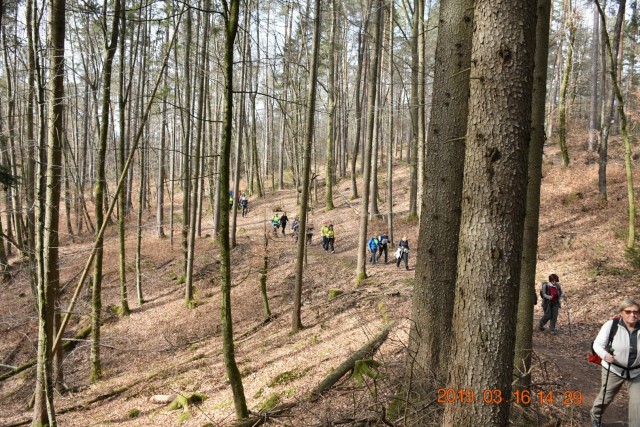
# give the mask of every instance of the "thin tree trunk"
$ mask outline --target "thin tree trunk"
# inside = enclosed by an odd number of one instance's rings
[[[59,244],[58,227],[61,179],[64,103],[64,61],[66,0],[52,0],[50,5],[49,36],[48,42],[51,72],[49,83],[49,111],[46,186],[45,204],[41,205],[41,210],[46,208],[44,224],[44,237],[41,249],[43,253],[38,289],[39,332],[38,337],[38,358],[33,425],[40,426],[45,425],[56,426],[55,409],[53,404],[52,375],[52,359],[54,354],[52,346],[54,334],[54,310],[59,289]]]
[[[526,207],[523,241],[523,249],[518,306],[514,363],[514,376],[517,380],[513,388],[517,390],[528,390],[531,385],[531,365],[533,318],[534,302],[536,298],[536,275],[539,223],[540,197],[542,174],[542,164],[543,148],[545,140],[544,127],[546,90],[548,63],[550,14],[551,10],[551,0],[538,0],[537,9],[536,40],[532,110],[532,118],[531,139],[528,156],[528,173]]]
[[[114,0],[114,16],[110,38],[106,47],[103,74],[103,89],[100,136],[97,162],[97,171],[95,191],[94,196],[96,225],[98,229],[102,228],[105,219],[103,206],[104,200],[104,188],[106,184],[105,163],[109,124],[112,66],[113,60],[117,46],[120,16],[120,0]],[[95,382],[101,379],[102,373],[100,355],[101,303],[103,247],[103,236],[96,234],[97,248],[94,265],[92,305],[92,337],[90,355],[90,381]]]
[[[561,82],[559,94],[558,117],[558,126],[559,144],[564,168],[568,166],[570,161],[569,156],[566,138],[567,130],[566,116],[567,100],[566,100],[572,68],[573,56],[573,49],[575,38],[574,11],[571,0],[565,0],[564,14],[566,15],[565,20],[567,22],[568,36],[568,41],[567,50]]]
[[[204,115],[204,108],[206,96],[205,83],[206,85],[206,76],[204,62],[200,68],[199,95],[197,117],[196,143],[193,152],[192,160],[193,162],[193,171],[192,180],[193,184],[191,206],[190,212],[188,246],[187,265],[185,285],[185,303],[186,307],[192,307],[193,293],[193,274],[197,218],[197,209],[200,179],[200,152],[202,144],[203,131],[205,118]],[[204,37],[200,55],[203,62],[207,60],[207,38]],[[204,12],[202,17],[205,21],[204,28],[204,34],[208,34],[210,18],[208,12]],[[209,11],[210,0],[206,0],[204,10]]]
[[[588,151],[596,151],[598,145],[597,140],[598,139],[599,121],[598,80],[599,76],[598,72],[599,50],[599,36],[600,32],[599,27],[599,17],[597,9],[597,6],[593,5],[593,12],[592,50],[591,66],[591,87],[590,102],[589,125],[589,130]]]
[[[380,46],[382,42],[383,12],[384,4],[382,0],[377,0],[375,10],[376,15],[375,34],[375,38],[372,45],[373,51],[370,63],[370,67],[368,87],[368,116],[366,145],[364,159],[363,189],[358,238],[358,244],[357,281],[361,281],[367,277],[366,270],[366,246],[368,230],[368,218],[369,194],[371,175],[372,142],[374,137],[374,119],[377,85],[377,71],[378,67]]]
[[[241,419],[247,418],[248,414],[242,381],[235,359],[231,305],[231,277],[229,227],[229,210],[226,206],[220,210],[220,232],[218,236],[218,247],[220,254],[221,297],[221,316],[223,355],[228,379],[232,388],[236,418]],[[233,100],[233,64],[234,42],[237,35],[240,0],[222,0],[224,8],[223,16],[225,24],[224,74],[225,90],[224,119],[224,137],[221,144],[220,159],[219,193],[222,201],[228,196],[229,186],[229,168],[232,138]]]
[[[316,96],[316,89],[318,70],[320,37],[321,19],[321,9],[320,0],[314,0],[314,6],[315,14],[314,18],[313,35],[310,62],[310,74],[308,82],[308,89],[304,154],[304,163],[302,175],[302,189],[300,213],[299,237],[297,244],[297,253],[295,269],[296,278],[294,292],[294,300],[292,316],[292,332],[299,332],[303,327],[301,317],[302,295],[302,289],[304,270],[304,262],[306,246],[306,234],[308,217],[310,184],[312,146],[314,131]]]
[[[336,67],[335,61],[336,47],[337,8],[336,0],[331,0],[331,22],[329,47],[328,70],[329,74],[328,79],[328,123],[327,128],[328,130],[326,148],[325,195],[326,203],[325,210],[330,211],[334,209],[333,196],[333,188],[335,177],[335,165],[334,161],[335,141],[335,134],[334,130],[336,121],[335,81]]]

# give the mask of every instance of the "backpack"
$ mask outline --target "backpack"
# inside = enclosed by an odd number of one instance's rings
[[[619,321],[621,317],[620,315],[613,316],[613,321],[610,329],[606,347],[608,351],[611,347],[612,342],[617,332]],[[602,360],[595,352],[593,347],[595,340],[591,344],[591,351],[587,358],[588,361],[599,365],[601,364]]]
[[[383,246],[384,245],[388,244],[389,241],[388,236],[384,235],[382,236],[381,237],[380,242]]]

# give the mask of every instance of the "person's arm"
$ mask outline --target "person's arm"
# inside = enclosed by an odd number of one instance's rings
[[[595,352],[600,358],[609,362],[613,361],[613,356],[606,347],[608,343],[609,334],[614,320],[609,320],[602,326],[596,338],[593,343],[593,348]]]
[[[551,300],[552,298],[552,297],[548,292],[548,290],[550,286],[548,283],[549,282],[544,282],[541,289],[542,296],[544,299]]]

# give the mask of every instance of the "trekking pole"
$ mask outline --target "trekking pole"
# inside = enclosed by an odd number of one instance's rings
[[[603,394],[601,406],[604,407],[605,397],[606,397],[606,393],[608,382],[609,375],[610,373],[611,363],[608,363],[608,365],[606,377],[605,382],[603,388]],[[601,423],[601,420],[604,410],[603,408],[600,412],[598,419],[598,424],[600,427]]]

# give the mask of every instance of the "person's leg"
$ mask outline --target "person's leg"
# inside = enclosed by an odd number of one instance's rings
[[[611,371],[608,375],[608,382],[607,379],[607,369],[603,368],[601,370],[601,385],[599,393],[595,400],[590,412],[592,421],[600,421],[602,415],[610,404],[624,382],[624,379],[623,379]],[[629,409],[631,412],[631,401]]]
[[[334,240],[335,240],[334,238],[330,238],[329,244],[331,253],[334,253]]]
[[[408,263],[408,253],[406,252],[404,252],[403,255],[404,262],[406,270],[409,270]]]
[[[283,223],[282,226],[282,234],[284,237],[285,233],[286,223]]]
[[[385,244],[383,247],[385,260],[385,264],[387,264],[388,260],[388,245]]]
[[[640,376],[636,377],[636,378],[626,381],[629,397],[628,409],[629,415],[629,426],[640,426]]]
[[[543,315],[539,323],[539,329],[543,331],[546,324],[550,319],[551,317],[551,303],[547,301],[546,305],[543,298]]]
[[[559,308],[560,304],[558,302],[554,302],[550,304],[550,330],[555,332],[557,320],[559,312]]]

